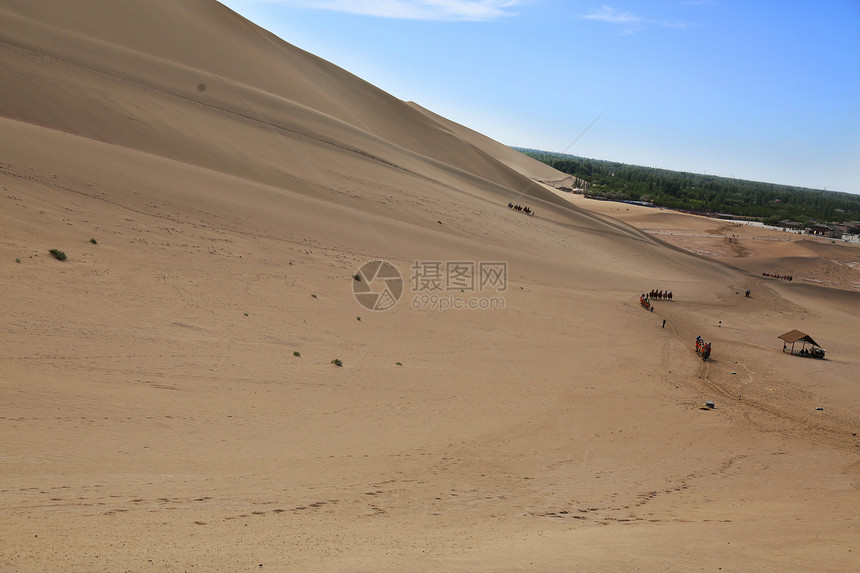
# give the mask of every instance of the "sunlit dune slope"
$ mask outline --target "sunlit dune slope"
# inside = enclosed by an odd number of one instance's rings
[[[296,193],[349,205],[352,209],[433,226],[439,218],[467,235],[502,238],[499,243],[528,244],[493,223],[512,214],[498,211],[510,201],[530,204],[544,221],[551,221],[573,231],[595,231],[598,236],[618,236],[644,247],[651,239],[629,227],[576,209],[529,178],[551,180],[556,172],[497,143],[393,97],[342,70],[276,38],[214,2],[190,1],[161,4],[88,2],[72,6],[63,2],[12,2],[3,7],[3,72],[5,76],[0,112],[4,117],[260,183],[288,194]],[[613,257],[634,263],[640,257],[620,244]],[[98,20],[80,16],[98,12]],[[256,202],[249,199],[243,208],[251,209]]]
[[[289,156],[290,144],[301,145],[302,138],[412,171],[430,159],[515,190],[527,190],[529,182],[503,166],[484,151],[458,137],[448,127],[343,70],[282,41],[211,1],[168,2],[155,11],[148,3],[62,2],[13,2],[4,7],[4,72],[9,79],[0,106],[2,115],[56,129],[247,176],[252,173],[241,170],[242,148],[250,147],[260,131],[277,130],[284,141],[277,151]],[[218,132],[235,139],[228,158],[211,147],[219,145]],[[274,174],[256,173],[257,177],[272,181]],[[100,19],[79,16],[99,12]],[[230,133],[240,124],[244,129]]]

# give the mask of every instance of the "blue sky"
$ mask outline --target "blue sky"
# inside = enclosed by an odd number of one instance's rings
[[[227,6],[294,45],[330,61],[403,100],[409,100],[506,144],[649,166],[847,192],[860,193],[860,0],[781,1],[673,0],[600,2],[549,0],[221,0]]]

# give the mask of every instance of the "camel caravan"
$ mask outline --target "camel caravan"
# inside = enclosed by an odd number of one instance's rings
[[[641,294],[640,299],[640,305],[645,309],[653,312],[653,306],[651,302],[652,299],[661,300],[666,300],[670,301],[673,300],[673,295],[672,291],[652,289],[650,292]]]
[[[791,281],[793,280],[793,275],[786,275],[771,273],[764,272],[763,271],[762,276],[769,278],[773,278],[782,280]]]
[[[516,205],[509,201],[508,207],[516,211],[532,216],[534,215],[534,211],[529,208],[528,206],[524,206]]]
[[[643,293],[640,297],[640,305],[646,310],[653,312],[654,309],[650,302],[649,297],[645,294]]]
[[[701,357],[703,361],[707,361],[711,353],[711,343],[709,342],[705,343],[701,336],[697,336],[695,343],[696,353]]]
[[[656,290],[651,290],[649,294],[649,298],[661,300],[673,300],[673,295],[672,291]]]

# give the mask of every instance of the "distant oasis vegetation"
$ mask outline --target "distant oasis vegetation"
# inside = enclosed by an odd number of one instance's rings
[[[641,201],[664,207],[706,213],[722,213],[758,219],[769,225],[778,225],[787,220],[806,224],[812,221],[827,221],[840,222],[860,220],[860,195],[736,179],[704,174],[698,174],[646,167],[523,148],[513,148],[552,167],[586,182],[583,192],[588,196],[618,200]]]

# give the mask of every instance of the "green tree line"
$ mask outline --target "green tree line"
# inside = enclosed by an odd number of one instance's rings
[[[697,174],[639,166],[530,149],[515,149],[558,170],[590,182],[585,194],[619,200],[646,201],[658,206],[707,213],[725,213],[740,216],[757,218],[768,224],[776,224],[785,219],[806,223],[811,220],[822,222],[839,222],[860,220],[860,195],[737,179],[704,174]]]

